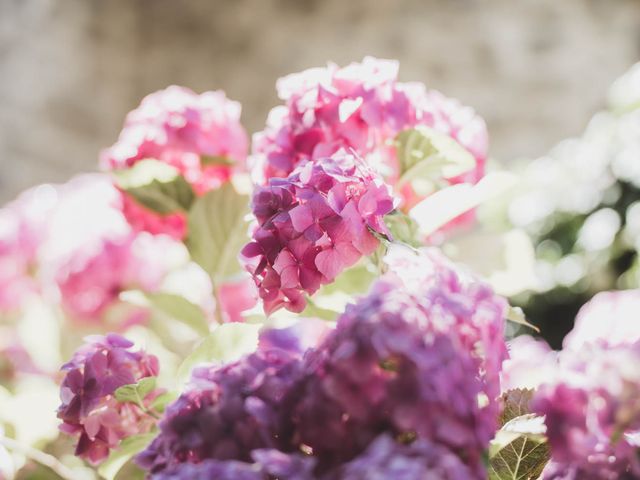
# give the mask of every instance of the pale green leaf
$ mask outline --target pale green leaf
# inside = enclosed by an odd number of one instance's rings
[[[144,398],[153,390],[155,389],[156,383],[156,377],[144,377],[135,384],[124,385],[115,390],[114,395],[116,399],[121,402],[127,402],[134,403],[144,409],[143,402]]]
[[[400,165],[400,178],[397,184],[400,186],[407,182],[415,180],[426,180],[437,181],[443,178],[452,178],[472,170],[475,166],[476,162],[471,153],[450,136],[425,126],[420,126],[413,129],[406,130],[400,133],[396,138],[397,157]]]
[[[113,480],[126,463],[134,457],[138,453],[142,451],[155,437],[155,433],[149,433],[132,436],[124,439],[116,450],[112,451],[108,458],[99,466],[98,471],[99,475],[106,480]]]
[[[500,425],[503,425],[515,418],[531,413],[530,404],[533,397],[534,391],[533,389],[511,389],[501,395],[502,411],[500,417]]]
[[[520,307],[516,307],[510,306],[507,312],[507,320],[525,326],[534,330],[539,333],[540,332],[539,328],[532,324],[527,321],[523,311]]]
[[[395,211],[384,217],[384,221],[389,229],[394,240],[399,241],[414,247],[418,247],[423,244],[419,241],[419,229],[417,223],[409,216],[399,211]]]
[[[227,183],[220,188],[207,193],[198,199],[194,204],[189,213],[189,235],[186,242],[193,260],[201,266],[211,277],[215,284],[242,271],[237,257],[244,244],[248,241],[247,232],[247,225],[244,218],[248,210],[249,198],[237,192],[231,183]]]
[[[452,185],[437,191],[420,202],[409,211],[409,215],[418,225],[421,235],[427,236],[433,233],[446,224],[460,215],[477,207],[484,202],[496,197],[515,185],[516,179],[515,175],[505,172],[492,172],[484,177],[475,185],[465,183]]]
[[[192,303],[180,295],[161,292],[155,293],[144,293],[154,311],[162,317],[166,317],[182,323],[191,328],[200,335],[207,335],[209,332],[209,324],[204,313],[200,307]]]
[[[152,159],[148,159],[139,162],[129,169],[115,171],[117,185],[135,199],[140,204],[155,212],[164,215],[181,211],[187,211],[195,199],[195,195],[190,185],[174,167]]]
[[[177,393],[168,391],[170,392],[165,392],[155,398],[149,406],[149,410],[159,413],[163,413],[167,406],[168,405],[177,399]]]
[[[221,364],[236,360],[242,356],[256,350],[258,343],[258,336],[261,325],[242,323],[227,323],[219,326],[198,344],[191,354],[185,359],[178,369],[177,375],[180,381],[187,380],[191,371],[196,365],[206,363],[212,363]]]

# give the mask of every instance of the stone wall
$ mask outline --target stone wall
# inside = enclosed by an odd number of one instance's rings
[[[0,0],[0,201],[6,201],[28,186],[45,181],[61,181],[76,172],[95,168],[98,150],[114,141],[125,114],[147,93],[174,83],[201,90],[221,88],[244,105],[244,121],[250,130],[260,129],[269,108],[275,104],[274,81],[281,75],[332,60],[342,64],[369,54],[400,59],[403,80],[420,80],[475,107],[486,119],[491,130],[493,155],[502,160],[542,154],[560,138],[580,133],[589,117],[603,105],[606,87],[640,56],[640,0],[160,0]]]

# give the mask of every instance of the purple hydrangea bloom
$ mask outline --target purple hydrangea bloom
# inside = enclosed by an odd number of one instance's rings
[[[286,454],[276,450],[268,449],[259,449],[252,452],[253,463],[249,463],[232,460],[223,461],[219,460],[206,460],[199,464],[183,463],[151,476],[151,480],[267,480],[276,478],[280,480],[313,480],[312,470],[314,463],[313,459],[299,454]]]
[[[483,479],[482,475],[478,475],[471,471],[469,467],[463,463],[459,457],[443,446],[434,444],[428,440],[420,439],[407,445],[396,442],[390,435],[381,435],[370,444],[366,451],[340,468],[338,472],[327,475],[327,479],[344,480],[415,480],[419,479],[448,480],[462,480]]]
[[[331,157],[301,165],[285,179],[274,178],[266,186],[255,189],[252,201],[252,208],[258,224],[253,234],[253,240],[242,249],[241,260],[256,282],[266,312],[270,313],[283,307],[296,312],[302,311],[306,304],[304,294],[313,294],[324,284],[331,283],[341,271],[357,262],[362,256],[371,254],[379,244],[373,233],[389,234],[381,218],[394,209],[394,201],[388,188],[376,174],[358,157],[340,152]]]
[[[130,350],[134,343],[114,333],[104,336],[87,337],[87,343],[76,352],[71,360],[61,368],[67,373],[61,386],[61,397],[62,403],[58,410],[58,417],[64,422],[59,428],[66,433],[80,436],[75,454],[93,463],[97,463],[106,458],[110,450],[116,447],[123,438],[148,431],[153,425],[153,419],[145,414],[136,404],[117,402],[113,393],[121,386],[138,382],[141,378],[158,375],[158,359],[141,351],[135,352]],[[145,398],[154,399],[154,391]]]
[[[495,431],[498,408],[499,380],[496,368],[507,355],[502,334],[506,302],[480,283],[462,279],[448,263],[432,254],[438,264],[423,272],[434,276],[421,281],[421,287],[411,292],[393,274],[378,282],[368,297],[349,307],[339,320],[337,328],[317,350],[306,355],[304,378],[290,396],[296,442],[307,446],[319,460],[321,468],[330,468],[356,456],[381,432],[426,439],[456,451],[478,475],[484,474],[482,456]]]
[[[576,478],[588,480],[604,480],[624,478],[640,478],[640,461],[638,446],[631,436],[640,429],[640,343],[611,346],[604,342],[585,343],[580,349],[561,351],[555,377],[540,387],[532,402],[532,407],[539,415],[544,415],[554,466],[547,469],[544,478]]]
[[[147,449],[138,456],[138,463],[144,468],[152,472],[158,472],[181,463],[198,463],[208,459],[250,461],[252,450],[263,448],[277,448],[285,450],[289,447],[285,420],[287,412],[282,410],[282,400],[290,385],[299,373],[299,356],[283,349],[274,348],[260,350],[233,363],[218,367],[202,367],[195,369],[190,387],[177,401],[168,407],[160,424],[160,433]]]

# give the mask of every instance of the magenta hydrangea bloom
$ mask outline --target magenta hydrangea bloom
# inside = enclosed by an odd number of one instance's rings
[[[377,479],[410,480],[424,479],[445,480],[469,480],[487,478],[482,475],[477,475],[464,464],[459,457],[446,448],[424,439],[419,439],[410,444],[400,444],[388,435],[381,435],[370,444],[366,451],[340,468],[338,472],[327,475],[327,479],[344,480],[366,480]]]
[[[506,302],[493,294],[488,287],[479,283],[465,283],[444,263],[440,263],[430,271],[435,277],[425,277],[421,287],[411,292],[394,276],[378,281],[368,296],[352,306],[339,318],[337,328],[318,349],[307,354],[303,379],[290,394],[295,442],[305,445],[318,457],[320,468],[331,468],[359,454],[381,432],[428,440],[458,453],[475,475],[484,476],[483,454],[495,432],[498,409],[499,380],[496,369],[507,354],[502,338]]]
[[[579,350],[566,350],[560,353],[555,376],[539,388],[532,402],[532,407],[539,415],[544,415],[554,466],[547,470],[544,478],[572,478],[590,480],[612,480],[622,478],[640,478],[640,459],[637,446],[630,435],[640,430],[640,369],[640,343],[610,346],[603,342],[586,343]]]
[[[137,457],[138,464],[153,474],[183,463],[199,463],[207,459],[250,461],[252,450],[263,448],[290,449],[286,432],[286,412],[282,410],[282,399],[299,372],[300,355],[278,348],[260,350],[233,363],[218,367],[201,367],[194,370],[191,384],[178,400],[167,408],[163,420],[159,423],[160,433],[147,449]]]
[[[65,433],[79,437],[75,454],[94,464],[99,463],[107,457],[110,450],[117,447],[121,440],[132,435],[149,431],[155,420],[133,403],[118,402],[113,395],[120,386],[136,383],[143,378],[157,375],[159,369],[157,357],[139,351],[131,351],[133,343],[115,333],[104,336],[87,337],[87,343],[76,352],[71,360],[61,368],[66,374],[61,386],[61,405],[58,410],[58,416],[63,422],[60,428]],[[160,392],[154,390],[142,402],[149,402]]]
[[[229,100],[222,91],[208,92],[199,95],[184,87],[171,86],[166,89],[151,94],[144,98],[139,107],[128,114],[123,129],[117,142],[101,153],[101,165],[108,170],[119,170],[129,168],[144,159],[155,159],[175,167],[193,187],[198,194],[217,188],[229,180],[234,170],[243,169],[248,149],[248,137],[240,122],[241,107],[239,103]],[[127,203],[127,213],[132,225],[154,233],[166,233],[178,238],[184,237],[186,225],[183,215],[178,212],[162,216],[140,205]]]
[[[241,261],[254,277],[267,314],[283,307],[295,312],[301,312],[307,304],[303,294],[313,294],[321,285],[332,282],[341,271],[354,264],[364,255],[371,254],[379,244],[373,232],[389,235],[382,217],[394,209],[394,200],[387,187],[373,171],[357,157],[343,152],[339,152],[332,157],[299,165],[286,179],[272,178],[268,185],[255,190],[252,201],[252,210],[258,222],[251,241],[241,252]]]
[[[353,149],[392,183],[397,179],[399,169],[392,141],[401,131],[419,126],[426,126],[451,136],[474,155],[477,164],[475,169],[461,177],[449,179],[453,183],[464,181],[476,183],[483,175],[488,143],[485,123],[473,110],[445,97],[438,92],[427,90],[423,84],[397,82],[398,62],[367,57],[360,63],[353,63],[343,68],[331,63],[325,68],[314,68],[282,78],[277,83],[278,96],[285,102],[270,112],[265,130],[254,135],[252,158],[256,180],[261,184],[273,177],[286,177],[303,161],[329,156],[341,149]]]

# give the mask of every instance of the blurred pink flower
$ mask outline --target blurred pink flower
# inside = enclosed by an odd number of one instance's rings
[[[640,319],[638,315],[640,308],[640,290],[631,290],[604,292],[595,295],[592,300],[585,304],[578,313],[573,330],[564,338],[563,345],[564,349],[579,349],[588,343],[603,341],[610,345],[616,345],[640,341]]]
[[[108,170],[119,170],[129,168],[144,159],[155,159],[175,167],[192,186],[198,195],[219,187],[229,180],[234,171],[244,169],[248,146],[248,137],[240,122],[241,104],[227,99],[223,91],[207,92],[199,95],[184,87],[171,86],[166,89],[151,94],[144,98],[139,107],[128,114],[123,129],[117,142],[101,153],[101,165]],[[135,227],[154,233],[167,233],[173,236],[184,235],[186,226],[183,213],[177,212],[162,216],[142,206],[135,208],[128,203],[124,211]]]
[[[535,389],[550,378],[557,367],[557,352],[553,351],[543,339],[537,339],[529,335],[521,335],[507,342],[509,358],[503,362],[501,374],[501,388],[503,392],[513,389]]]
[[[237,281],[231,281],[221,284],[218,288],[217,297],[221,305],[221,309],[224,316],[223,321],[228,322],[244,322],[243,313],[256,305],[258,298],[258,293],[255,284],[251,278],[247,277]]]

